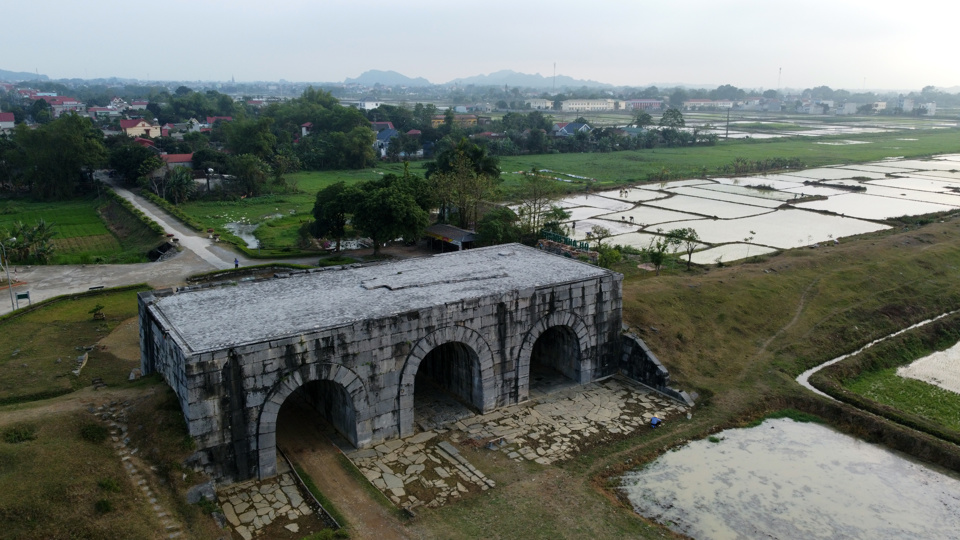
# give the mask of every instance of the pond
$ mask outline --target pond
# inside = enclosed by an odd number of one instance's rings
[[[259,240],[255,237],[254,232],[260,224],[256,223],[246,223],[230,222],[224,224],[224,228],[245,242],[247,248],[257,249],[259,245]]]
[[[911,538],[938,539],[956,538],[960,525],[960,477],[949,472],[924,466],[909,458],[817,424],[799,423],[789,419],[766,420],[756,428],[723,430],[710,440],[695,441],[663,456],[639,470],[623,475],[621,488],[638,514],[664,524],[678,533],[700,539],[755,538],[868,538],[877,540]]]

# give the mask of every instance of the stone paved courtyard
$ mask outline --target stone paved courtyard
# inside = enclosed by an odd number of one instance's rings
[[[485,415],[465,413],[463,407],[449,399],[445,406],[443,400],[431,395],[422,411],[418,411],[417,426],[432,428],[403,439],[390,440],[371,448],[346,452],[348,456],[371,482],[400,507],[412,510],[423,505],[430,507],[441,506],[472,491],[484,491],[494,487],[496,483],[471,464],[457,449],[457,445],[482,447],[499,452],[516,461],[529,460],[545,465],[570,458],[576,453],[615,436],[646,428],[653,415],[668,420],[686,414],[689,407],[619,378],[611,378],[604,381],[587,384],[562,386],[547,393],[531,392],[532,399],[523,404],[501,408]],[[456,419],[440,427],[439,420],[443,418]]]
[[[263,481],[249,481],[232,485],[218,491],[218,496],[226,520],[243,539],[250,540],[273,522],[281,522],[283,527],[292,533],[300,532],[302,517],[314,515],[313,510],[304,499],[288,467],[283,461],[277,477]]]

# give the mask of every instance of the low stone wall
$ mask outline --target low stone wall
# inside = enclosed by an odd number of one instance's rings
[[[653,389],[669,397],[685,403],[690,406],[694,406],[694,401],[688,393],[670,387],[670,376],[667,370],[642,340],[633,334],[625,333],[621,335],[621,351],[619,369],[620,373],[627,377]]]

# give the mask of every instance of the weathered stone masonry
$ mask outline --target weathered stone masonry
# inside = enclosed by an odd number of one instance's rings
[[[535,358],[555,362],[552,366],[581,384],[617,372],[620,360],[621,274],[519,245],[492,247],[374,266],[292,272],[283,278],[195,289],[155,291],[139,295],[143,373],[160,372],[176,393],[202,460],[224,481],[276,474],[275,424],[282,404],[290,397],[313,404],[358,448],[414,432],[413,403],[416,376],[422,365],[463,390],[461,397],[481,413],[528,399],[530,364]]]

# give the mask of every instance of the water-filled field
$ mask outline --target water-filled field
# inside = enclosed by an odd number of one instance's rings
[[[887,159],[867,164],[814,168],[775,174],[694,179],[647,184],[633,188],[567,197],[557,203],[571,213],[567,226],[577,225],[570,236],[584,240],[590,228],[596,225],[609,229],[613,235],[605,242],[646,248],[656,234],[682,228],[695,228],[704,245],[692,258],[699,264],[710,264],[720,260],[726,262],[786,249],[837,241],[846,237],[883,230],[890,226],[883,221],[900,217],[960,210],[960,154],[950,154],[927,160],[913,159],[905,160]]]
[[[956,538],[960,525],[960,479],[955,474],[929,468],[899,454],[840,433],[822,425],[779,419],[766,421],[754,428],[725,430],[706,440],[694,441],[622,477],[622,489],[637,513],[663,524],[677,532],[693,538],[868,538],[880,540],[910,538],[939,539]]]
[[[897,369],[897,375],[904,377],[920,380],[950,391],[960,394],[960,343],[943,351],[939,351],[915,361],[908,365]]]

